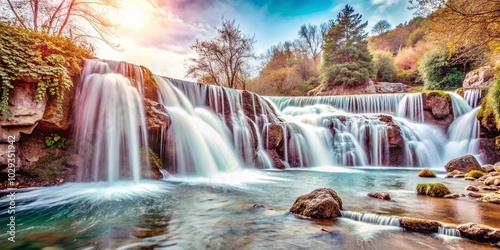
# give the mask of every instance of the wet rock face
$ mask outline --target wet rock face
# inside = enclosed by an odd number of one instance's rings
[[[466,173],[470,172],[472,170],[481,170],[481,166],[475,158],[475,157],[471,155],[467,155],[465,156],[460,157],[450,160],[445,166],[445,168],[447,172],[451,172],[455,170],[457,170]]]
[[[424,114],[424,118],[425,122],[432,123],[440,127],[446,132],[448,128],[454,120],[451,98],[446,95],[441,97],[439,92],[430,92],[428,93],[424,93],[422,94]]]
[[[312,218],[323,219],[330,219],[341,216],[340,210],[342,209],[342,201],[335,191],[329,188],[318,188],[311,192],[302,196],[298,197],[289,212],[296,214],[301,215]]]

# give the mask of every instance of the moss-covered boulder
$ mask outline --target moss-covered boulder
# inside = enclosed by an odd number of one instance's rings
[[[329,188],[318,188],[307,194],[298,197],[289,212],[296,214],[301,215],[312,218],[323,219],[330,219],[341,216],[340,210],[342,209],[342,200],[335,191]]]
[[[480,201],[491,203],[498,204],[500,204],[500,194],[496,193],[493,193],[485,195],[484,196],[480,198]]]
[[[436,177],[436,176],[435,172],[429,169],[423,169],[419,172],[418,176],[421,177]]]
[[[450,190],[443,184],[441,183],[420,183],[419,185],[418,183],[416,190],[418,194],[420,194],[429,196],[434,197],[442,197],[448,194],[451,194]]]
[[[469,171],[465,176],[466,177],[471,177],[475,179],[477,179],[483,176],[484,174],[484,172],[480,170],[471,170],[473,171]]]

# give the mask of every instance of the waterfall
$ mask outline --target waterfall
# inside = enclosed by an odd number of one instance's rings
[[[172,128],[168,130],[165,134],[161,135],[159,140],[161,144],[168,143],[168,147],[163,150],[161,158],[167,158],[177,174],[184,175],[214,176],[220,172],[224,172],[233,171],[241,169],[242,164],[236,154],[229,138],[229,132],[225,126],[213,112],[203,107],[194,107],[188,97],[168,80],[159,77],[155,77],[156,83],[158,87],[161,101],[166,107],[172,121]]]
[[[480,89],[467,89],[465,90],[464,91],[464,98],[468,104],[471,108],[475,108],[480,105],[480,101],[482,97],[482,90]]]
[[[449,139],[446,145],[446,159],[449,159],[461,156],[467,154],[478,155],[478,148],[480,132],[480,123],[476,118],[480,108],[479,106],[471,111],[457,118],[450,126],[448,130]]]
[[[342,210],[341,212],[341,216],[349,219],[362,222],[379,225],[400,227],[400,220],[398,217],[388,216],[383,216],[375,214],[367,213],[363,213],[348,211]]]
[[[446,134],[433,125],[424,123],[424,103],[422,93],[336,96],[320,97],[261,97],[249,92],[210,85],[193,83],[154,75],[145,68],[122,62],[98,61],[86,61],[78,89],[75,105],[75,133],[76,149],[85,172],[81,174],[95,181],[102,180],[114,181],[121,178],[140,179],[142,170],[149,167],[148,147],[155,152],[166,167],[163,171],[179,175],[215,176],[219,173],[239,170],[244,166],[267,168],[277,168],[319,166],[403,166],[436,167],[453,157],[469,153],[477,154],[479,124],[475,119],[478,109],[471,110],[465,99],[454,93],[450,93],[455,120]],[[160,112],[168,121],[150,126],[151,112]]]
[[[115,181],[121,177],[127,177],[137,181],[141,178],[141,148],[147,146],[147,135],[144,109],[140,95],[129,79],[120,74],[114,73],[107,63],[95,61],[86,61],[74,104],[75,124],[74,140],[76,145],[76,152],[80,155],[79,164],[88,172],[79,174],[82,179],[84,174],[94,181],[102,180]]]
[[[456,237],[461,237],[461,235],[460,231],[455,228],[450,228],[446,227],[440,226],[438,228],[438,234],[449,236]]]

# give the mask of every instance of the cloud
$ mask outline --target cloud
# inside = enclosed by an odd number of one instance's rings
[[[393,5],[395,5],[401,2],[403,0],[371,0],[371,3],[374,5],[378,5],[378,9],[382,11],[389,7]]]

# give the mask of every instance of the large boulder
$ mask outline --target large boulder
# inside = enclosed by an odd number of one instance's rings
[[[474,88],[475,89],[486,89],[489,87],[493,80],[494,75],[491,68],[492,67],[486,66],[472,71],[467,74],[463,82],[463,88],[468,89]]]
[[[330,219],[341,216],[342,203],[341,199],[335,191],[329,188],[318,188],[307,194],[301,196],[297,198],[290,210],[291,213],[297,214],[312,218],[323,219]]]
[[[379,93],[402,93],[407,92],[406,86],[402,83],[384,82],[380,82],[379,85]]]
[[[470,172],[472,170],[481,170],[481,166],[474,156],[470,155],[466,155],[461,157],[460,157],[450,160],[445,166],[445,168],[447,172],[451,172],[455,170],[458,170],[463,172],[466,173]]]

